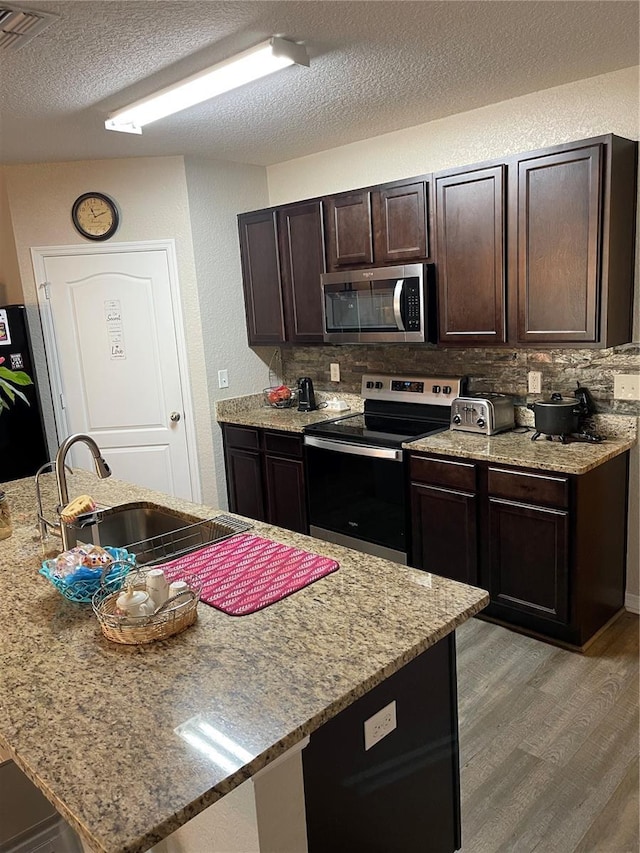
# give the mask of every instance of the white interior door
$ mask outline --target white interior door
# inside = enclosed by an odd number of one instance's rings
[[[185,426],[185,397],[182,384],[177,330],[172,295],[171,267],[166,249],[114,251],[112,246],[107,250],[73,252],[41,256],[46,285],[40,288],[48,358],[53,367],[54,402],[60,437],[79,432],[90,434],[96,441],[116,477],[185,499],[194,499],[188,430]],[[83,445],[75,445],[72,451],[74,465],[93,470],[91,456]]]

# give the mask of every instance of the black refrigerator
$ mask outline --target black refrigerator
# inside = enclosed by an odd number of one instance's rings
[[[16,388],[28,399],[26,403],[18,394],[12,402],[3,388],[0,394],[9,407],[0,409],[0,483],[34,475],[40,466],[49,459],[34,368],[32,352],[24,305],[0,306],[0,378],[9,382],[10,388]],[[13,382],[2,369],[26,374],[34,381],[32,385],[21,385]]]

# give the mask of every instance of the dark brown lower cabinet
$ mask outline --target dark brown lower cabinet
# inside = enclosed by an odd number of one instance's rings
[[[492,600],[506,608],[532,614],[543,619],[550,619],[566,625],[568,618],[568,595],[569,575],[568,552],[568,511],[526,505],[489,497],[489,572]]]
[[[480,616],[574,647],[582,647],[624,607],[625,580],[628,453],[622,454],[580,476],[411,453],[409,462],[412,520],[410,561],[413,566],[488,589],[492,601]]]
[[[477,546],[476,467],[474,463],[465,461],[412,455],[409,464],[411,483],[411,509],[412,565],[455,580],[473,585],[477,585]]]
[[[302,533],[308,533],[302,437],[295,434],[224,424],[222,426],[227,480],[227,491],[230,511]]]

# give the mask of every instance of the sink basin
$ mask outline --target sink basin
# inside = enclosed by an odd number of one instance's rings
[[[83,532],[76,531],[77,538],[103,546],[122,547],[135,554],[138,565],[147,565],[169,559],[231,536],[250,528],[251,524],[223,515],[204,520],[195,516],[146,502],[134,502],[113,507],[92,513],[90,517],[79,522]]]

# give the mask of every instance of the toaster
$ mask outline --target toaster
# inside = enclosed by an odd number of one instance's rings
[[[488,435],[492,435],[515,427],[514,414],[514,403],[511,397],[499,394],[488,394],[471,397],[458,397],[453,400],[451,406],[451,416],[450,429],[455,430],[461,430]]]

